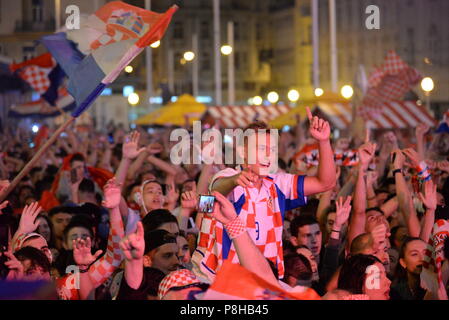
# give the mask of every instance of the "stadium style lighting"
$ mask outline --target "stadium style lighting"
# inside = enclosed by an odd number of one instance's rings
[[[188,62],[192,61],[195,57],[195,55],[192,51],[188,51],[186,52],[185,52],[183,56],[186,61]]]
[[[221,48],[221,53],[224,55],[230,55],[232,53],[233,49],[231,46],[227,45],[223,45]]]
[[[346,99],[350,99],[353,95],[354,92],[352,87],[350,85],[346,85],[342,87],[341,91],[341,95]]]
[[[293,102],[297,102],[299,100],[300,96],[299,92],[297,90],[293,89],[289,91],[287,96],[288,96],[289,101]]]
[[[267,98],[269,102],[274,104],[275,103],[279,100],[279,94],[273,91],[268,93]]]
[[[136,93],[135,92],[131,93],[128,97],[128,101],[130,105],[134,106],[138,104],[140,99],[139,95]]]
[[[322,88],[316,88],[314,92],[316,97],[320,97],[321,96],[325,93],[324,92]]]
[[[33,125],[32,127],[32,131],[33,133],[37,133],[39,130],[39,126],[37,125]]]

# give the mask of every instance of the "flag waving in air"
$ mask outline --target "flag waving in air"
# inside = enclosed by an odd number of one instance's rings
[[[58,90],[62,82],[65,75],[63,71],[52,57],[50,53],[45,53],[45,54],[18,64],[14,63],[10,65],[10,70],[17,73],[22,79],[28,83],[33,90],[41,95],[41,97],[51,105],[54,106],[58,96]]]
[[[77,30],[70,30],[43,37],[42,42],[61,66],[69,78],[68,87],[69,92],[75,99],[77,107],[71,116],[77,117],[89,106],[108,84],[112,83],[126,66],[147,46],[161,39],[165,32],[177,7],[173,6],[164,13],[160,14],[127,4],[120,1],[114,1],[107,4],[99,9],[96,13],[81,21],[81,28]]]
[[[359,108],[359,113],[365,120],[369,120],[372,118],[376,118],[381,114],[384,104],[394,101],[402,100],[405,94],[415,86],[422,78],[421,74],[414,68],[405,63],[395,51],[389,51],[384,61],[383,65],[375,69],[370,75],[368,81],[368,89]]]
[[[19,104],[12,105],[8,114],[11,117],[31,117],[41,118],[54,117],[60,114],[61,110],[68,111],[75,109],[74,99],[67,92],[63,83],[65,73],[52,57],[50,53],[46,53],[35,58],[19,63],[12,63],[9,67],[12,72],[16,72],[18,76],[28,84],[36,92],[40,95],[40,99]]]

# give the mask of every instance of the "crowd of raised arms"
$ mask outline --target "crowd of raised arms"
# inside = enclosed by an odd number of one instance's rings
[[[277,172],[265,175],[270,144],[258,135],[270,129],[263,123],[255,121],[247,128],[258,129],[256,144],[245,144],[244,164],[172,164],[169,151],[177,142],[170,141],[171,127],[127,132],[123,127],[110,124],[102,132],[90,127],[70,127],[1,203],[0,222],[1,239],[0,274],[1,295],[10,298],[47,298],[77,300],[209,299],[239,296],[245,277],[250,274],[275,298],[354,300],[447,300],[449,272],[449,206],[449,116],[432,128],[421,124],[415,128],[366,132],[365,136],[346,133],[334,139],[329,122],[312,115],[308,109],[308,118],[289,131],[279,133]],[[1,132],[0,195],[8,188],[9,184],[36,152],[30,145],[33,133],[10,125]],[[210,194],[216,198],[212,213],[198,212],[198,196]],[[262,148],[268,152],[253,163],[247,163],[248,152]],[[14,286],[24,282],[28,284],[19,293]],[[41,283],[45,290],[33,289],[32,283]],[[227,287],[223,288],[222,277],[227,277]]]

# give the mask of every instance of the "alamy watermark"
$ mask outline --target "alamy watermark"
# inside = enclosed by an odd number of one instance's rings
[[[187,129],[176,129],[171,132],[170,137],[170,142],[178,142],[171,148],[170,155],[170,159],[173,164],[224,164],[259,164],[261,174],[268,174],[276,172],[278,168],[278,139],[279,137],[277,129],[249,129],[245,130],[239,129],[224,129],[224,135],[227,139],[230,146],[225,149],[225,153],[223,158],[223,147],[224,139],[222,133],[218,130],[214,128],[208,129],[203,132],[200,121],[194,121],[193,126],[193,135]]]
[[[380,10],[378,6],[374,5],[370,5],[366,7],[365,12],[365,13],[369,15],[366,19],[365,22],[365,27],[369,30],[379,30],[380,28]]]

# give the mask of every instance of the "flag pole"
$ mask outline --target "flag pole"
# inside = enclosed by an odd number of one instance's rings
[[[214,66],[215,72],[215,104],[219,107],[222,103],[222,94],[221,71],[221,64],[220,41],[220,0],[213,0],[213,19],[214,41],[214,62],[215,68]]]
[[[54,143],[61,133],[65,131],[73,122],[76,118],[72,116],[64,122],[46,142],[38,151],[33,157],[27,164],[14,179],[8,187],[4,192],[0,194],[0,202],[4,201],[11,191],[16,187],[23,177],[27,175],[29,172],[36,164],[48,150],[53,143]]]
[[[149,106],[148,112],[152,111],[152,106],[151,99],[153,95],[153,78],[152,57],[152,49],[149,45],[146,49],[145,55],[146,61],[146,87]],[[145,0],[145,9],[147,10],[151,10],[151,0]]]

